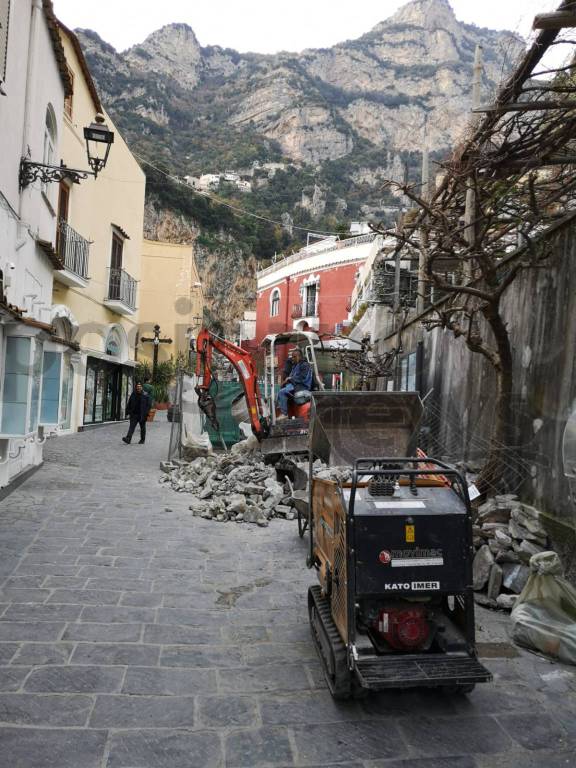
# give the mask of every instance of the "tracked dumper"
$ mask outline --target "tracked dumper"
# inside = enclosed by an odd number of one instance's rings
[[[311,630],[330,690],[334,698],[347,698],[363,691],[424,686],[470,692],[476,683],[491,680],[491,673],[477,660],[472,585],[472,539],[470,506],[467,487],[461,475],[442,462],[416,456],[415,437],[423,408],[417,393],[354,392],[338,393],[324,391],[313,394],[310,439],[310,458],[319,457],[330,466],[348,469],[349,482],[315,479],[310,484],[310,541],[307,565],[317,569],[320,585],[311,587],[308,596]]]

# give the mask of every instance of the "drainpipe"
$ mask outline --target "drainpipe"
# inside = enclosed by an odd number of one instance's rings
[[[289,324],[289,297],[290,277],[286,277],[286,298],[285,321],[285,331],[291,330]]]
[[[42,9],[42,4],[41,0],[32,0],[31,18],[28,47],[27,69],[25,91],[24,118],[23,127],[21,156],[26,157],[28,153],[28,148],[30,143],[32,128],[31,130],[32,109],[35,93],[35,82],[36,60],[38,54],[39,32]],[[21,192],[19,200],[19,215],[22,219],[23,196]]]

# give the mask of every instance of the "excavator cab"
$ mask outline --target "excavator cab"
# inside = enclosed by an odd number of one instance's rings
[[[273,334],[266,336],[261,345],[264,351],[264,398],[268,406],[271,416],[271,425],[276,424],[278,414],[276,406],[276,399],[284,377],[284,368],[292,350],[296,348],[300,350],[303,358],[311,365],[313,377],[313,383],[310,391],[304,390],[296,393],[290,398],[289,407],[289,418],[309,419],[311,397],[311,391],[323,390],[324,386],[319,372],[315,348],[321,345],[321,341],[315,332],[294,330],[285,333]]]
[[[262,373],[264,382],[263,396],[270,419],[269,436],[261,448],[265,454],[280,455],[288,453],[305,453],[308,448],[308,437],[312,392],[325,389],[321,376],[316,356],[316,348],[323,346],[319,337],[315,332],[295,330],[266,336],[261,344],[264,360]],[[300,349],[303,358],[311,365],[313,380],[311,390],[302,390],[293,394],[288,400],[288,419],[278,421],[277,397],[285,375],[285,364],[294,348]]]

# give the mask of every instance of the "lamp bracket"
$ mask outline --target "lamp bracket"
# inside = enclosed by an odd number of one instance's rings
[[[39,180],[45,184],[67,180],[76,183],[91,176],[96,176],[96,172],[92,171],[69,168],[61,162],[61,166],[56,166],[33,162],[23,157],[20,164],[19,177],[19,183],[20,189],[24,189],[29,185]]]

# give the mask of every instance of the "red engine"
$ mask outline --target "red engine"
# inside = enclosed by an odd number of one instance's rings
[[[393,648],[397,650],[416,650],[423,649],[429,639],[431,632],[430,624],[427,618],[426,611],[422,605],[408,608],[390,608],[382,609],[379,613],[375,628],[379,635]]]

